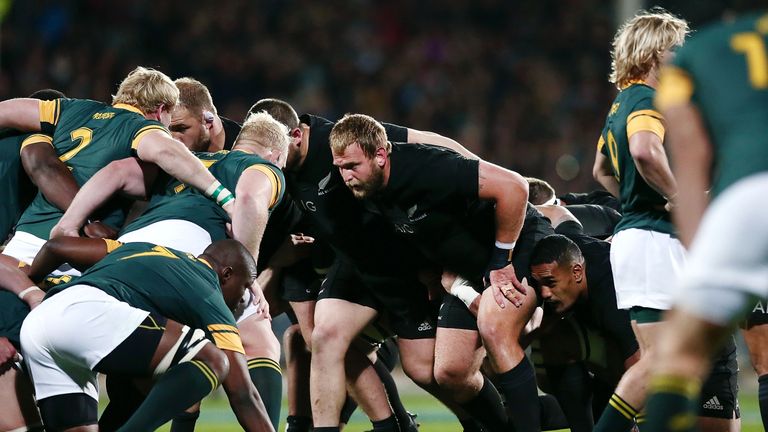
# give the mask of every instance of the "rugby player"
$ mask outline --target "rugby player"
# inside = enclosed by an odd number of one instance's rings
[[[71,171],[78,185],[82,185],[97,171],[112,161],[135,155],[144,161],[155,164],[169,174],[203,191],[219,191],[217,198],[221,205],[231,205],[232,195],[228,190],[218,189],[220,185],[198,160],[179,142],[171,138],[166,128],[170,121],[170,113],[178,100],[178,91],[172,81],[160,72],[140,67],[130,73],[121,84],[111,106],[96,101],[69,99],[59,99],[52,101],[42,101],[34,99],[16,99],[0,102],[0,127],[10,127],[21,131],[42,132],[33,135],[35,146],[42,140],[51,146],[57,156]],[[2,253],[22,262],[31,262],[64,211],[39,193],[22,215],[18,223],[16,233]],[[123,211],[116,205],[106,211],[104,221],[113,226],[122,225]],[[77,231],[69,231],[69,235],[77,235]],[[22,144],[22,158],[26,150]]]
[[[133,157],[113,162],[99,172],[82,188],[58,225],[73,227],[68,230],[74,232],[96,208],[88,205],[105,202],[118,191],[137,197],[152,196],[143,214],[123,228],[118,239],[122,242],[150,241],[197,255],[212,241],[226,238],[228,217],[224,211],[197,192],[174,179],[160,180],[158,188],[153,191],[146,187],[153,173]],[[234,238],[241,241],[258,261],[261,242],[270,212],[282,201],[285,180],[278,166],[284,164],[288,142],[287,129],[264,112],[247,118],[232,151],[196,154],[223,186],[232,190],[242,199],[235,201],[231,227]],[[257,282],[244,298],[243,308],[237,311],[238,326],[243,335],[251,379],[264,391],[270,415],[277,426],[279,419],[282,378],[279,366],[279,345],[268,322],[259,311],[264,299]],[[186,419],[188,424],[193,424],[194,413]]]
[[[416,144],[404,145],[390,143],[385,128],[371,117],[355,114],[346,116],[335,125],[330,137],[334,165],[338,168],[342,179],[358,199],[370,198],[367,203],[390,220],[390,227],[382,228],[381,233],[394,232],[415,246],[430,260],[448,272],[463,277],[469,284],[455,283],[464,287],[459,297],[447,296],[441,308],[436,345],[435,377],[445,385],[471,410],[482,399],[487,412],[497,408],[489,402],[498,396],[492,384],[480,374],[480,335],[490,358],[492,367],[499,376],[498,382],[513,412],[511,422],[517,431],[540,430],[540,417],[534,372],[519,343],[519,337],[536,307],[537,295],[529,286],[521,284],[515,275],[527,275],[529,254],[536,241],[552,231],[551,225],[527,202],[528,195],[527,182],[518,174],[481,160],[469,159],[441,148]],[[482,418],[489,430],[507,429],[503,413],[494,417],[487,415]],[[491,288],[481,295],[474,289],[485,276]],[[509,301],[504,296],[504,291],[519,291],[526,293]],[[479,309],[476,321],[470,310],[478,300]]]
[[[660,339],[662,349],[657,352],[650,387],[651,396],[648,405],[648,428],[654,431],[687,431],[695,429],[694,412],[703,399],[711,405],[726,405],[721,399],[706,399],[701,390],[713,356],[730,334],[735,323],[755,305],[755,299],[767,297],[766,248],[768,235],[763,202],[759,199],[768,185],[768,155],[762,139],[768,119],[768,87],[765,43],[768,32],[768,16],[762,12],[735,17],[724,14],[724,20],[701,28],[678,52],[661,76],[656,103],[668,122],[670,148],[680,192],[674,212],[682,243],[690,246],[689,261],[674,305]]]
[[[345,392],[345,360],[356,363],[358,368],[369,363],[365,358],[349,348],[351,341],[378,315],[377,307],[387,315],[393,330],[398,336],[398,346],[404,371],[416,383],[449,405],[454,412],[459,411],[455,404],[451,404],[452,396],[436,386],[432,371],[434,360],[434,315],[428,302],[425,287],[416,279],[417,263],[421,262],[412,250],[390,236],[380,236],[381,228],[387,224],[383,218],[367,213],[344,186],[333,163],[328,139],[333,123],[325,119],[307,114],[299,117],[289,104],[275,99],[258,101],[252,109],[265,110],[289,127],[292,139],[286,171],[289,191],[313,226],[312,236],[329,244],[338,256],[322,286],[313,317],[297,315],[303,331],[306,326],[301,322],[313,322],[311,337],[304,336],[312,351],[311,379],[312,409],[316,430],[337,430]],[[379,379],[370,367],[366,367],[354,385],[359,387],[355,395],[379,431],[392,428],[391,409],[385,406],[372,414],[371,403],[375,401],[377,407],[386,402]],[[386,124],[390,132],[404,140],[421,140],[455,148],[469,154],[455,142],[438,135]],[[475,422],[463,411],[457,416],[470,428]],[[369,407],[363,406],[359,396],[367,396]],[[372,249],[367,246],[375,243],[377,247]]]
[[[123,244],[106,239],[111,252],[73,282],[57,286],[48,291],[46,299],[27,316],[21,329],[21,345],[35,385],[36,396],[46,430],[96,430],[98,391],[96,372],[141,377],[156,377],[157,381],[143,403],[119,430],[154,430],[186,407],[198,401],[222,383],[241,424],[247,430],[273,430],[254,386],[239,373],[245,364],[244,352],[231,311],[255,278],[255,263],[246,249],[236,241],[224,240],[211,245],[197,258],[190,254],[147,243]],[[216,345],[206,344],[206,336]],[[29,279],[27,286],[36,289]]]

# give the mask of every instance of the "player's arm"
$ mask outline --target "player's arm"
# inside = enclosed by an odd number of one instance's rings
[[[423,131],[407,128],[407,142],[433,145],[450,149],[467,158],[477,160],[480,158],[471,152],[455,140],[429,131]]]
[[[52,139],[49,135],[33,134],[23,141],[20,156],[22,164],[27,174],[47,200],[62,210],[66,210],[79,190],[79,187],[69,169],[58,157],[52,145]]]
[[[602,153],[602,148],[604,144],[604,141],[601,135],[599,140],[593,167],[593,178],[599,183],[612,195],[618,199],[620,195],[619,184],[613,173],[609,159],[606,155]]]
[[[274,431],[264,404],[249,375],[246,360],[244,354],[229,350],[223,350],[227,357],[230,365],[229,372],[222,385],[227,395],[231,407],[243,429],[247,431]]]
[[[674,199],[677,192],[677,184],[670,168],[666,153],[663,146],[662,137],[653,132],[647,131],[639,131],[629,137],[629,149],[639,173],[648,184],[670,202]]]
[[[32,308],[36,307],[42,300],[44,296],[44,292],[38,288],[30,278],[20,269],[17,261],[0,254],[0,288],[12,292],[18,296]]]
[[[40,100],[28,98],[18,98],[0,102],[0,127],[5,127],[15,129],[21,131],[36,132],[41,131]]]
[[[63,264],[67,263],[78,270],[83,271],[90,267],[112,251],[119,247],[121,243],[113,240],[105,239],[73,237],[61,237],[46,241],[30,266],[29,277],[33,282],[40,282]]]
[[[280,180],[271,169],[263,165],[254,165],[243,172],[238,180],[235,193],[237,198],[232,212],[232,229],[235,239],[241,242],[251,253],[257,262],[260,245],[269,216],[269,210],[278,202],[281,185]]]
[[[157,167],[150,163],[140,161],[135,158],[127,158],[112,162],[93,175],[83,186],[74,198],[65,213],[51,232],[51,238],[62,236],[78,236],[79,229],[84,225],[88,217],[111,198],[115,193],[120,192],[137,199],[146,199],[149,186],[154,180],[157,174]]]
[[[522,176],[517,173],[487,162],[480,159],[478,170],[478,195],[480,199],[495,201],[496,241],[492,258],[489,264],[489,281],[494,291],[494,297],[502,308],[505,302],[503,292],[512,288],[525,295],[526,287],[516,278],[511,261],[514,246],[519,236],[525,218],[528,196],[528,183]]]
[[[167,132],[157,129],[153,129],[138,136],[133,144],[139,158],[143,161],[154,163],[167,173],[180,181],[196,188],[215,201],[231,214],[233,197],[232,193],[222,186],[207,169],[199,159],[192,154],[184,144],[170,137]]]
[[[713,147],[700,113],[691,100],[694,91],[693,82],[686,72],[676,67],[668,66],[662,72],[655,102],[669,123],[669,129],[667,139],[680,193],[673,211],[673,218],[678,229],[681,242],[688,248],[697,230],[709,201],[706,191],[710,188],[711,180],[710,174],[713,158]]]

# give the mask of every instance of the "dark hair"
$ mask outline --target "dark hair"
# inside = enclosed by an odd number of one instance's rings
[[[555,197],[555,191],[551,185],[545,181],[537,178],[527,177],[526,179],[529,185],[529,194],[528,201],[534,205],[542,205],[554,197]]]
[[[255,113],[263,111],[271,115],[275,119],[286,126],[290,129],[293,129],[299,126],[299,119],[297,113],[289,103],[279,99],[268,98],[259,100],[250,108],[246,118]]]
[[[63,98],[67,98],[63,92],[53,89],[42,89],[36,91],[29,96],[31,98],[43,100],[53,100]]]
[[[538,242],[531,253],[530,266],[555,262],[559,265],[574,263],[583,259],[582,253],[579,247],[571,240],[565,236],[558,234],[554,234],[545,237]]]

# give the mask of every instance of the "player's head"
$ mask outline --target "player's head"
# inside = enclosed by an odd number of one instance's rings
[[[532,252],[530,263],[532,277],[534,281],[540,288],[547,309],[553,310],[557,313],[561,313],[570,309],[586,289],[586,277],[584,259],[580,249],[574,242],[562,235],[554,234],[541,239],[537,244]]]
[[[225,302],[230,309],[234,309],[241,300],[245,290],[250,288],[257,275],[257,268],[253,256],[238,240],[226,239],[214,242],[206,248],[201,257],[210,263],[217,274]]]
[[[555,195],[555,191],[551,185],[545,181],[537,178],[527,177],[526,179],[529,185],[529,194],[528,201],[534,205],[541,205],[554,204],[556,199]]]
[[[356,197],[361,199],[373,194],[384,186],[384,170],[387,165],[391,148],[391,144],[387,139],[386,131],[380,123],[371,117],[363,114],[348,114],[334,125],[330,134],[330,144],[333,154],[333,164],[338,167],[345,183]]]
[[[152,69],[139,66],[128,74],[126,78],[120,83],[117,93],[113,96],[113,104],[123,103],[139,108],[147,118],[159,121],[166,126],[170,125],[172,111],[179,101],[179,92],[176,86],[170,78],[162,72]]]
[[[288,134],[290,138],[286,163],[286,167],[290,169],[294,167],[300,158],[300,147],[302,143],[303,134],[302,130],[299,126],[300,122],[297,114],[293,107],[288,103],[282,100],[273,98],[266,98],[258,101],[249,109],[248,116],[260,112],[266,112],[289,129]]]
[[[179,104],[173,109],[170,130],[174,138],[182,142],[192,151],[205,151],[209,148],[211,140],[211,132],[217,112],[208,89],[204,84],[192,78],[184,77],[176,80],[175,84],[179,91]]]
[[[233,149],[249,151],[256,154],[282,168],[285,166],[290,140],[288,134],[288,127],[276,120],[269,114],[265,112],[258,112],[250,115],[243,124],[240,132],[235,141]]]
[[[661,9],[655,9],[650,11],[644,11],[625,22],[617,32],[613,40],[612,59],[612,71],[609,80],[621,89],[635,81],[646,80],[650,78],[655,78],[659,67],[671,50],[682,45],[689,31],[688,22]]]
[[[36,91],[29,96],[30,98],[44,100],[53,100],[62,98],[66,98],[65,94],[59,90],[51,89],[42,89]]]

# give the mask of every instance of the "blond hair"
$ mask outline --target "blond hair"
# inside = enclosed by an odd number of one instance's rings
[[[682,45],[686,36],[689,32],[688,23],[684,20],[658,8],[651,11],[642,11],[623,24],[616,34],[612,46],[612,70],[609,80],[621,89],[629,85],[632,81],[646,78],[653,69],[661,63],[664,52],[674,47]]]
[[[331,147],[333,152],[338,154],[342,153],[351,145],[357,143],[364,154],[370,158],[373,158],[377,149],[384,148],[388,154],[391,150],[391,145],[388,141],[385,128],[380,123],[370,116],[362,114],[347,114],[339,121],[334,126],[331,131],[329,139]]]
[[[279,122],[266,112],[262,111],[249,115],[243,124],[240,132],[235,142],[235,147],[242,142],[247,141],[260,148],[265,150],[269,150],[280,155],[280,160],[285,161],[288,151],[288,147],[290,143],[289,131],[288,127]]]
[[[174,82],[179,91],[179,104],[187,108],[194,115],[201,115],[203,110],[207,110],[214,114],[218,113],[213,103],[211,95],[208,88],[204,84],[197,80],[189,77],[184,77],[176,80]]]
[[[121,82],[117,92],[113,97],[113,104],[121,103],[130,105],[140,109],[144,114],[154,112],[161,105],[165,105],[168,110],[172,109],[178,102],[179,98],[179,91],[174,83],[168,76],[161,72],[150,68],[146,68],[139,66],[128,74],[128,76]]]

